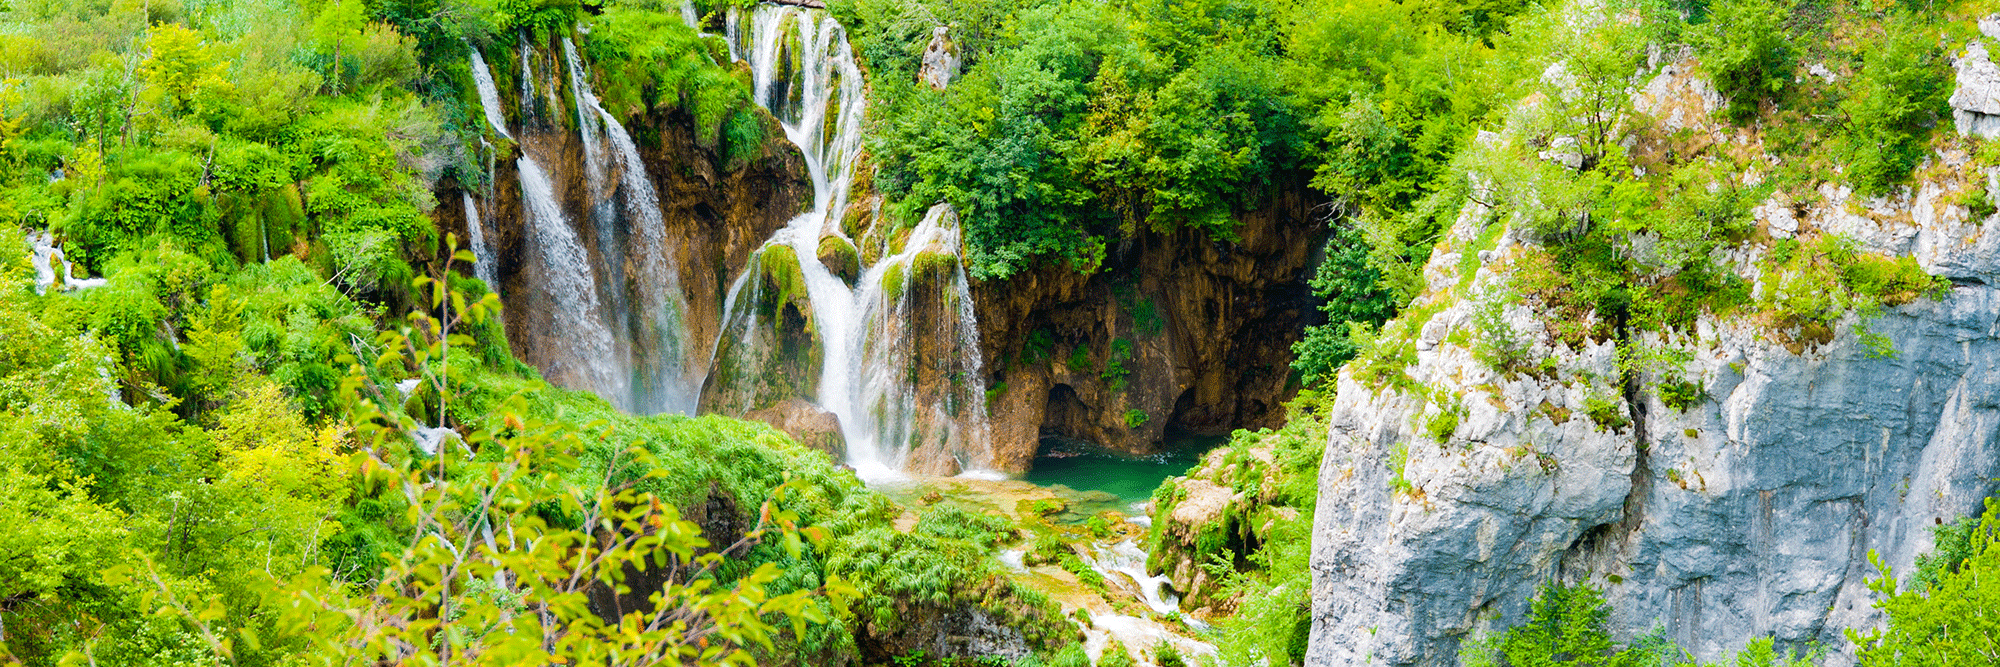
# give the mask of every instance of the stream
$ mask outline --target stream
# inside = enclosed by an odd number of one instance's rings
[[[1044,438],[1030,473],[1014,477],[981,474],[952,477],[909,476],[896,481],[872,480],[869,485],[911,508],[946,502],[972,510],[1004,514],[1023,524],[1022,509],[1037,500],[1062,500],[1062,510],[1045,515],[1046,522],[1078,536],[1070,541],[1083,562],[1104,577],[1107,590],[1104,596],[1082,583],[1073,574],[1054,564],[1026,565],[1029,540],[1007,546],[995,556],[1018,582],[1046,593],[1069,613],[1084,609],[1092,621],[1085,631],[1088,654],[1098,660],[1114,638],[1125,645],[1140,665],[1151,665],[1150,653],[1161,643],[1170,644],[1183,656],[1211,655],[1216,649],[1201,636],[1207,625],[1182,613],[1167,577],[1146,574],[1145,534],[1151,523],[1146,510],[1154,489],[1170,477],[1181,475],[1198,463],[1202,454],[1226,438],[1173,438],[1161,453],[1147,456],[1124,455],[1071,439]],[[1095,517],[1107,517],[1109,529],[1093,536],[1085,526]]]

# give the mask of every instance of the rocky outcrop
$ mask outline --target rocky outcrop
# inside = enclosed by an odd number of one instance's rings
[[[923,54],[918,77],[920,81],[935,90],[944,91],[953,79],[958,75],[961,63],[957,47],[948,36],[948,27],[940,26],[935,28]]]
[[[1974,170],[1963,152],[1947,150],[1907,193],[1863,202],[1841,187],[1826,186],[1819,203],[1776,202],[1757,208],[1758,228],[1776,236],[1839,233],[1858,240],[1866,251],[1914,258],[1925,270],[1953,282],[1945,294],[1889,307],[1864,325],[1878,340],[1856,335],[1863,323],[1851,315],[1820,335],[1790,336],[1755,318],[1704,316],[1693,331],[1674,334],[1630,332],[1572,343],[1544,334],[1543,324],[1561,316],[1517,302],[1481,326],[1475,313],[1531,244],[1509,230],[1490,251],[1473,246],[1484,212],[1475,203],[1426,266],[1430,288],[1383,334],[1413,350],[1413,364],[1386,370],[1357,362],[1342,371],[1322,465],[1313,550],[1313,625],[1307,664],[1452,665],[1463,641],[1517,623],[1540,584],[1586,582],[1603,590],[1623,639],[1656,627],[1700,659],[1714,659],[1762,636],[1796,648],[1815,643],[1833,650],[1828,664],[1850,664],[1852,648],[1840,631],[1878,622],[1866,585],[1872,552],[1903,576],[1931,542],[1931,528],[1976,510],[2000,472],[2000,254],[1992,251],[1994,219],[1973,219],[1960,195],[1990,181],[1992,170]],[[1641,350],[1685,352],[1678,376],[1694,384],[1694,395],[1666,403],[1655,388],[1668,378],[1656,371],[1620,372],[1619,355]],[[1528,367],[1492,368],[1471,350],[1483,328],[1517,331],[1527,342]],[[1758,262],[1768,246],[1749,244],[1730,250],[1729,263],[1765,290]]]
[[[1985,43],[1975,39],[1954,61],[1957,87],[1948,102],[1952,108],[1957,131],[1961,134],[1993,138],[2000,135],[2000,67],[1992,62]],[[1987,37],[2000,39],[2000,14],[1979,21],[1979,30]]]
[[[1238,216],[1240,243],[1221,242],[1196,231],[1144,232],[1111,248],[1103,269],[1089,277],[1056,263],[1011,278],[974,284],[986,364],[996,467],[1022,471],[1032,460],[1043,434],[1077,438],[1132,453],[1155,452],[1170,431],[1206,434],[1276,425],[1284,419],[1281,405],[1297,388],[1290,371],[1291,345],[1318,314],[1307,284],[1327,229],[1315,207],[1321,203],[1299,177],[1275,185],[1268,206]]]

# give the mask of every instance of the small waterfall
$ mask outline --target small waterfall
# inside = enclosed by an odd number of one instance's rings
[[[497,272],[497,261],[491,251],[486,238],[481,216],[476,203],[470,194],[461,191],[466,216],[468,248],[474,255],[474,273],[493,293],[498,294],[500,287]]]
[[[504,137],[513,138],[508,130],[501,102],[488,65],[480,52],[475,48],[470,51],[471,68],[485,117],[494,130]]]
[[[849,463],[866,479],[894,479],[906,469],[980,471],[990,468],[991,455],[977,327],[968,285],[960,260],[956,217],[944,206],[933,208],[900,248],[866,268],[852,286],[818,260],[821,242],[829,237],[853,244],[838,223],[848,204],[851,170],[859,150],[865,101],[862,78],[840,25],[827,16],[795,7],[763,5],[750,12],[747,32],[744,17],[732,10],[724,23],[732,57],[750,62],[755,100],[778,118],[789,139],[801,150],[814,190],[813,208],[774,234],[764,247],[788,246],[796,256],[823,356],[815,396],[820,406],[838,417]],[[739,320],[755,310],[738,307],[725,313],[724,337],[755,326]],[[737,293],[753,282],[739,278],[728,299],[733,304],[743,303]],[[936,292],[911,288],[921,279],[944,287]],[[914,325],[928,315],[929,329]]]
[[[680,5],[680,12],[685,23],[699,32],[700,30],[700,20],[696,9],[691,0],[681,0]]]
[[[30,261],[36,272],[36,290],[38,294],[45,294],[52,288],[62,291],[86,289],[101,286],[106,283],[106,278],[78,278],[74,276],[73,266],[51,235],[45,232],[31,232],[26,236],[31,249]],[[60,282],[58,282],[57,267],[60,267]]]
[[[1148,575],[1145,566],[1147,554],[1140,549],[1136,541],[1128,539],[1098,550],[1095,558],[1085,558],[1093,568],[1106,575],[1123,575],[1131,580],[1138,590],[1141,600],[1156,614],[1166,615],[1179,612],[1178,597],[1171,591],[1169,578],[1164,575]],[[1186,619],[1192,625],[1199,625],[1198,621]]]
[[[613,364],[615,347],[611,333],[602,323],[595,281],[587,253],[554,196],[554,188],[547,175],[533,159],[524,155],[517,160],[528,242],[535,251],[535,263],[541,272],[542,295],[554,309],[547,331],[560,331],[570,348],[542,370],[553,379],[563,379],[573,386],[593,387],[612,395],[624,395],[625,383]]]

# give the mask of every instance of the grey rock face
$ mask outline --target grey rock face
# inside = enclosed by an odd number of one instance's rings
[[[1841,631],[1880,623],[1865,582],[1877,574],[1868,557],[1876,551],[1897,576],[1908,576],[1936,525],[1974,512],[2000,485],[2000,241],[2000,231],[1955,203],[1962,193],[1991,179],[1959,155],[1939,154],[1943,166],[1901,195],[1865,201],[1832,185],[1813,206],[1769,205],[1756,209],[1759,225],[1788,233],[1809,229],[1845,234],[1873,252],[1912,257],[1928,272],[1954,280],[1948,294],[1887,309],[1865,324],[1850,315],[1822,345],[1784,340],[1752,321],[1703,319],[1691,335],[1636,334],[1574,348],[1545,335],[1543,323],[1558,317],[1516,304],[1476,317],[1506,279],[1505,267],[1527,241],[1509,230],[1491,251],[1471,246],[1486,212],[1470,206],[1426,267],[1429,290],[1383,333],[1406,337],[1417,353],[1404,382],[1370,384],[1354,365],[1342,372],[1322,466],[1313,547],[1313,623],[1307,665],[1453,665],[1464,642],[1518,623],[1540,585],[1585,582],[1604,591],[1621,640],[1658,627],[1700,659],[1713,660],[1763,636],[1797,648],[1814,642],[1831,650],[1827,665],[1852,664],[1852,647]],[[1687,354],[1676,375],[1701,386],[1701,401],[1680,411],[1666,406],[1648,388],[1663,376],[1641,371],[1630,387],[1618,383],[1618,345]],[[1554,359],[1554,366],[1499,372],[1473,357],[1474,341],[1502,335],[1520,338],[1528,360]],[[1731,249],[1723,259],[1764,290],[1815,289],[1757,273],[1761,249]],[[1856,333],[1860,326],[1893,342],[1894,356],[1874,355]],[[1461,253],[1478,251],[1480,269],[1464,284],[1456,273]],[[1640,89],[1655,100],[1673,98],[1684,86],[1661,84]]]
[[[948,28],[941,26],[934,28],[932,37],[926,46],[919,73],[919,80],[935,90],[944,91],[949,84],[960,72],[961,64],[956,45],[951,42],[948,35]]]
[[[1408,423],[1424,412],[1407,396],[1391,390],[1380,395],[1345,377],[1322,472],[1320,508],[1315,527],[1314,629],[1309,664],[1454,664],[1459,643],[1474,631],[1499,629],[1518,620],[1536,587],[1547,581],[1588,581],[1604,590],[1625,636],[1659,626],[1699,657],[1714,658],[1759,636],[1845,648],[1840,630],[1876,621],[1864,580],[1875,574],[1866,557],[1874,549],[1902,575],[1930,544],[1931,526],[1973,512],[2000,474],[2000,335],[2000,289],[1973,284],[1955,289],[1947,299],[1895,308],[1870,326],[1895,341],[1898,359],[1872,358],[1851,336],[1800,356],[1763,340],[1757,332],[1720,327],[1690,369],[1707,381],[1706,401],[1681,413],[1649,397],[1629,406],[1636,423],[1623,433],[1596,430],[1574,400],[1578,391],[1550,381],[1470,375],[1457,386],[1499,382],[1504,410],[1478,395],[1454,439],[1441,445]],[[1397,442],[1406,447],[1410,493],[1392,493],[1390,461]],[[1444,375],[1473,370],[1450,359],[1437,359],[1432,370],[1440,386],[1454,386]],[[1543,401],[1573,409],[1566,424],[1529,410]],[[1608,367],[1608,343],[1571,358]]]
[[[2000,67],[1992,63],[1985,45],[1975,40],[1967,49],[1966,53],[1955,60],[1957,87],[1949,101],[1953,111],[1957,131],[1962,134],[1991,138],[2000,135]]]

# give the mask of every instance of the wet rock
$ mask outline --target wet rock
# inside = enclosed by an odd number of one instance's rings
[[[858,254],[853,244],[840,236],[828,235],[821,238],[817,252],[818,259],[830,272],[839,277],[851,287],[859,277],[860,267]]]
[[[767,412],[795,398],[808,402],[815,400],[824,352],[796,252],[789,246],[774,244],[765,248],[752,259],[753,282],[734,306],[746,316],[730,318],[731,328],[718,342],[714,363],[701,394],[700,412],[742,415]],[[781,410],[769,414],[792,414],[797,410]],[[803,439],[812,437],[812,433],[793,433]]]
[[[742,418],[766,423],[785,432],[805,446],[827,453],[836,462],[846,460],[846,446],[838,416],[794,395],[782,400],[775,405],[743,414]]]
[[[1155,452],[1170,431],[1211,435],[1281,424],[1283,404],[1297,389],[1289,368],[1292,344],[1317,315],[1307,282],[1327,228],[1312,212],[1320,200],[1298,179],[1274,186],[1270,205],[1238,215],[1239,243],[1220,242],[1196,231],[1141,232],[1135,239],[1108,250],[1104,270],[1087,276],[1060,262],[1004,279],[974,282],[985,354],[996,467],[1020,471],[1030,464],[1044,434],[1070,437],[1129,453]]]
[[[639,156],[656,191],[664,225],[659,253],[630,258],[590,258],[596,277],[607,286],[617,271],[629,289],[639,289],[655,269],[672,271],[685,298],[684,333],[677,346],[661,345],[651,353],[674,357],[690,376],[689,385],[699,385],[721,333],[721,313],[730,278],[739,274],[761,242],[810,204],[811,188],[802,158],[767,112],[755,111],[767,138],[754,154],[731,156],[685,110],[664,107],[621,117],[631,135],[650,138],[638,143]],[[560,48],[550,43],[526,43],[534,94],[522,99],[514,141],[501,141],[491,156],[491,186],[471,190],[486,223],[494,275],[506,306],[503,312],[509,343],[518,357],[542,370],[549,381],[570,388],[597,389],[586,376],[550,371],[565,366],[559,355],[575,332],[573,323],[550,316],[562,310],[550,301],[549,277],[533,268],[545,260],[535,257],[514,158],[531,155],[552,180],[553,194],[585,242],[593,247],[600,229],[588,220],[589,202],[605,193],[590,193],[583,145],[575,128],[553,120],[548,93],[563,85]],[[468,239],[465,199],[450,189],[464,187],[448,179],[432,218],[440,229]],[[631,334],[620,339],[630,345],[653,345],[659,337]],[[642,230],[610,228],[611,236],[636,237]],[[517,93],[506,88],[500,92],[511,101]]]

